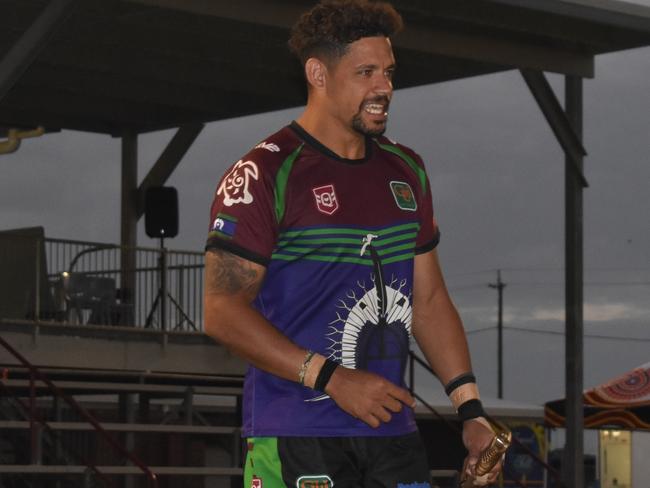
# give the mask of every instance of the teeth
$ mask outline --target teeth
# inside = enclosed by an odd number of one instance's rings
[[[375,104],[369,103],[371,104],[366,104],[365,109],[368,113],[374,114],[377,115],[384,114],[385,112],[384,105],[382,104]]]

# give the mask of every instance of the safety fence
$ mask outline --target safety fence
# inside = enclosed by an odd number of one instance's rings
[[[6,271],[0,283],[0,318],[35,319],[81,324],[130,326],[179,331],[202,331],[203,254],[198,252],[174,251],[163,248],[125,247],[113,244],[61,239],[45,238],[40,231],[32,232],[0,232],[0,265]]]

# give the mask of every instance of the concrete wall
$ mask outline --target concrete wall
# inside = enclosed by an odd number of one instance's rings
[[[84,326],[14,321],[0,321],[0,335],[32,363],[38,366],[66,368],[87,368],[136,371],[186,373],[221,375],[239,375],[245,372],[246,364],[204,334],[183,332],[163,332],[154,330],[107,326]],[[17,360],[0,345],[0,364],[17,364]]]

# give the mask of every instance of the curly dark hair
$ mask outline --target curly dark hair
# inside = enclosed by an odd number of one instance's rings
[[[321,57],[328,61],[334,61],[345,54],[349,44],[364,37],[368,37],[382,35],[388,37],[401,30],[403,26],[402,18],[396,10],[389,4],[385,2],[372,2],[368,0],[324,0],[302,15],[297,23],[293,26],[288,44],[290,49],[299,59],[303,66],[309,57]]]

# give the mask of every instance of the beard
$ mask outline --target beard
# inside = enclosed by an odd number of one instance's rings
[[[388,97],[380,97],[382,96],[363,101],[360,105],[359,110],[354,116],[352,120],[352,128],[357,132],[365,136],[375,137],[380,136],[385,132],[387,124],[385,122],[378,124],[373,124],[370,126],[364,122],[362,116],[365,111],[364,106],[368,103],[384,103],[386,107],[386,111],[388,111],[389,101]]]

